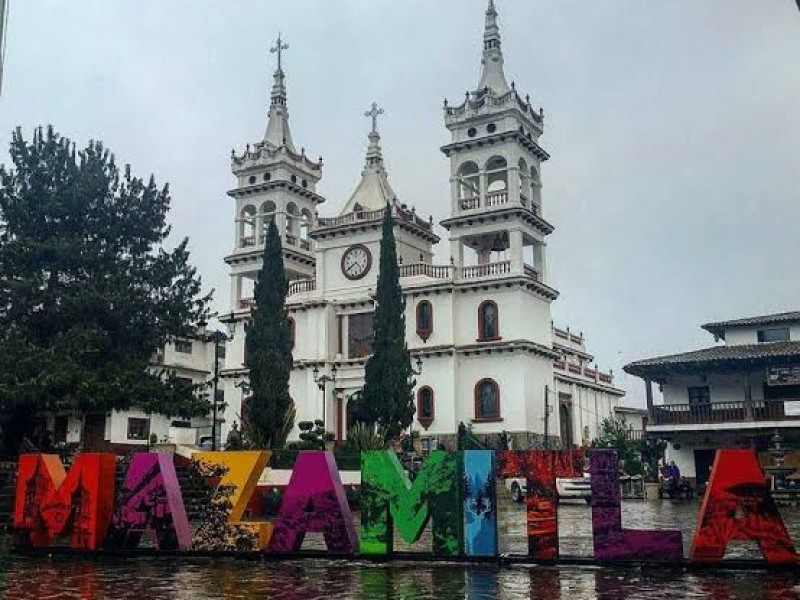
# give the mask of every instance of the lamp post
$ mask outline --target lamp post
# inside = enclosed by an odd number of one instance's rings
[[[212,451],[217,451],[217,418],[218,396],[219,370],[220,347],[227,342],[233,340],[233,331],[235,327],[235,318],[232,312],[228,317],[218,319],[229,327],[230,334],[228,335],[219,330],[214,330],[207,334],[206,330],[208,323],[203,319],[198,324],[198,334],[201,340],[205,343],[214,343],[214,369],[213,384],[212,407]]]
[[[334,362],[331,369],[331,375],[326,374],[321,376],[319,374],[319,369],[315,364],[313,371],[313,381],[318,384],[318,388],[322,393],[322,412],[323,430],[326,430],[326,386],[329,382],[334,383],[336,382],[337,366]]]
[[[421,355],[417,355],[414,365],[411,368],[411,372],[412,376],[417,376],[421,375],[422,371],[422,362]],[[413,425],[414,419],[413,417],[411,423],[409,427],[409,435],[412,440],[413,445]],[[418,407],[415,401],[414,417],[418,418],[417,411]],[[413,367],[416,366],[416,368]]]

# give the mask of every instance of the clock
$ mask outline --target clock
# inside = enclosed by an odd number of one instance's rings
[[[350,247],[344,252],[341,262],[341,269],[343,274],[350,280],[357,280],[362,278],[369,272],[372,262],[372,256],[368,248],[363,245],[359,244]]]

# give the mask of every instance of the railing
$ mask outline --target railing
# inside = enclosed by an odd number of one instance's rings
[[[290,282],[289,285],[287,295],[291,295],[301,293],[312,291],[316,289],[316,279],[300,279]]]
[[[630,429],[626,431],[625,438],[630,441],[641,441],[645,436],[645,432],[642,430]]]
[[[796,419],[800,417],[785,414],[784,401],[760,400],[755,400],[749,403],[742,401],[715,402],[704,404],[666,404],[653,406],[653,420],[655,425],[682,424],[708,424],[753,421],[767,421],[791,419]]]
[[[510,261],[504,261],[472,266],[462,267],[462,277],[465,279],[472,279],[506,274],[510,273],[511,267]]]
[[[460,201],[461,210],[469,210],[479,208],[480,204],[480,198],[477,196],[469,198],[465,198]]]
[[[486,207],[493,207],[503,205],[508,203],[508,193],[506,190],[486,193]]]
[[[256,240],[255,236],[249,236],[245,237],[241,237],[241,247],[248,247],[255,246]]]
[[[610,384],[614,381],[612,376],[613,375],[600,373],[598,377],[601,382]]]
[[[300,245],[301,249],[308,251],[311,249],[310,241],[305,239],[301,239],[300,241]]]
[[[437,279],[450,279],[452,276],[452,268],[449,266],[442,266],[425,263],[415,263],[411,264],[399,265],[399,277],[425,276]]]
[[[250,309],[254,307],[255,305],[255,299],[251,297],[252,298],[244,298],[240,299],[239,304],[239,308],[242,309]]]
[[[586,378],[593,381],[599,381],[609,385],[613,384],[613,376],[610,374],[606,374],[599,371],[599,369],[593,369],[579,365],[568,363],[562,360],[557,360],[553,362],[553,368],[560,371],[565,371],[571,374],[577,375],[581,375]]]
[[[541,280],[540,279],[540,275],[539,272],[535,270],[532,266],[525,264],[524,267],[524,271],[526,275],[537,281]]]
[[[378,209],[380,210],[368,211],[362,210],[349,213],[338,217],[330,218],[319,218],[317,222],[319,228],[330,227],[336,227],[364,221],[371,221],[383,219],[385,209]],[[395,205],[392,214],[397,218],[414,224],[419,227],[430,230],[432,229],[432,223],[418,217],[414,211],[401,207]]]

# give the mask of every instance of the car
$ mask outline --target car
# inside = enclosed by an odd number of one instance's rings
[[[587,472],[583,477],[565,478],[556,478],[556,490],[559,500],[576,499],[580,499],[589,503],[591,499],[591,479]],[[511,478],[505,480],[505,484],[511,493],[511,497],[514,502],[523,502],[527,489],[527,483],[525,478]]]
[[[201,436],[198,443],[198,447],[204,450],[211,450],[213,447],[212,436]]]

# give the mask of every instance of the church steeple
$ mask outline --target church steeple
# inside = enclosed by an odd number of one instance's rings
[[[365,112],[364,116],[372,118],[372,128],[368,137],[369,141],[364,168],[361,175],[361,180],[341,213],[346,214],[358,209],[371,211],[384,209],[387,203],[392,204],[395,199],[395,194],[389,183],[387,171],[384,166],[377,123],[378,116],[384,113],[383,109],[378,107],[377,103],[373,102],[370,110]]]
[[[265,143],[275,148],[286,147],[291,153],[296,153],[293,143],[289,126],[289,117],[287,105],[287,98],[284,72],[282,66],[282,51],[288,49],[288,45],[283,42],[279,33],[276,45],[269,50],[271,54],[277,53],[277,68],[274,74],[274,82],[272,90],[268,124],[264,139]]]
[[[488,88],[497,95],[504,95],[511,90],[508,84],[504,73],[500,31],[497,19],[498,14],[493,0],[489,0],[489,4],[486,13],[486,17],[484,35],[481,78],[477,89],[478,93]]]

